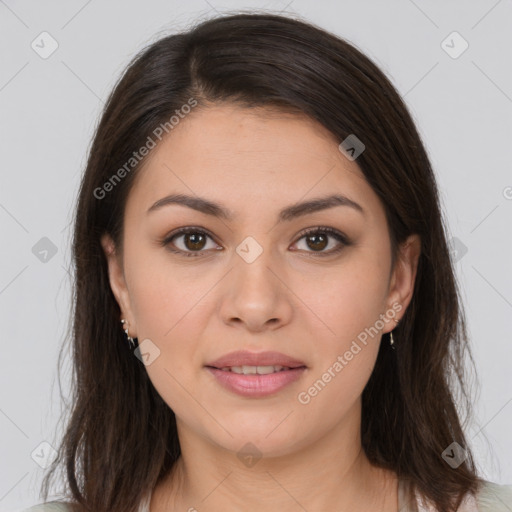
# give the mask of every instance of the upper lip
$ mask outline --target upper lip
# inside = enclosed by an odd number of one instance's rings
[[[216,368],[248,366],[280,366],[292,368],[305,367],[306,365],[301,361],[281,353],[273,351],[259,352],[253,352],[240,350],[240,351],[231,352],[205,365]]]

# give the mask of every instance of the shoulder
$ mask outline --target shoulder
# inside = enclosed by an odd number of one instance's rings
[[[72,512],[71,504],[64,502],[53,501],[45,503],[36,505],[22,511],[23,512]]]
[[[476,495],[476,499],[479,512],[510,512],[512,509],[512,485],[504,485],[498,484],[488,481],[484,481]]]

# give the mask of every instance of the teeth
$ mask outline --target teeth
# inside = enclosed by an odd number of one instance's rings
[[[289,369],[288,367],[279,366],[278,364],[274,366],[249,366],[229,367],[225,367],[221,369],[224,371],[231,371],[238,374],[250,375],[251,374],[259,374],[261,375],[273,373]]]

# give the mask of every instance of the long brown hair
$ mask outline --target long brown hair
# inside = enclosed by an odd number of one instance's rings
[[[125,202],[135,175],[145,161],[133,162],[133,153],[156,138],[156,127],[167,126],[172,115],[194,100],[199,108],[225,101],[248,107],[267,107],[308,116],[326,127],[340,143],[353,133],[367,146],[356,162],[385,207],[395,261],[398,245],[412,233],[420,234],[422,245],[412,301],[394,332],[396,350],[391,350],[384,334],[373,373],[362,394],[362,446],[371,463],[395,471],[400,478],[407,479],[442,512],[455,511],[465,492],[477,490],[480,482],[459,414],[470,415],[471,401],[466,388],[465,355],[474,364],[469,348],[465,320],[448,244],[435,178],[424,147],[407,107],[384,73],[354,45],[303,20],[266,13],[245,13],[223,16],[201,22],[188,31],[162,38],[140,52],[127,68],[108,99],[94,137],[79,192],[72,247],[75,270],[73,305],[72,351],[73,365],[71,409],[58,455],[43,482],[45,500],[53,473],[61,466],[66,477],[66,497],[82,509],[97,512],[135,512],[139,503],[171,469],[181,453],[174,413],[155,390],[142,363],[128,349],[120,321],[120,310],[109,285],[106,259],[99,238],[108,232],[121,252]],[[466,450],[466,459],[454,470],[441,455],[455,441]]]

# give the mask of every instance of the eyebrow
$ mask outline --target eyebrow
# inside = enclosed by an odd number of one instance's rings
[[[365,212],[361,205],[343,195],[336,194],[328,196],[317,198],[304,202],[294,204],[284,208],[279,212],[278,217],[279,222],[289,221],[302,216],[323,210],[339,206],[347,206],[365,215]],[[234,219],[234,214],[228,209],[219,204],[201,197],[182,194],[172,194],[158,200],[148,209],[147,213],[153,212],[160,209],[165,206],[176,204],[185,206],[205,214],[231,221]]]

